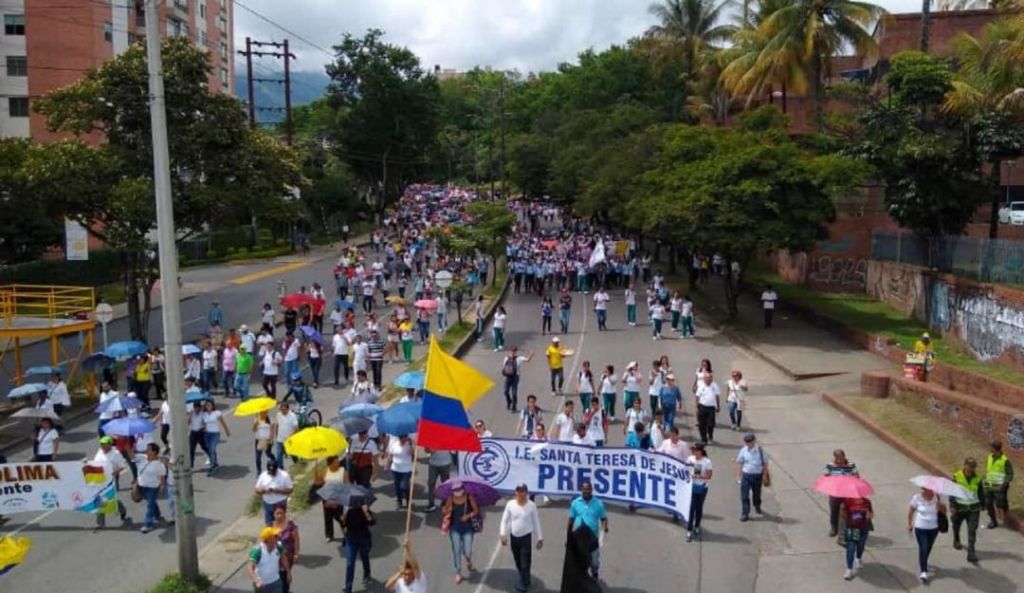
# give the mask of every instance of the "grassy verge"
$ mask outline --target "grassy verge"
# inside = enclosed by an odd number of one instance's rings
[[[124,291],[124,285],[120,282],[113,282],[95,287],[95,294],[97,302],[101,299],[106,303],[112,306],[126,302],[126,297]]]
[[[309,495],[313,479],[313,470],[315,463],[300,459],[296,462],[290,464],[287,470],[293,481],[293,491],[288,500],[288,510],[290,515],[302,513],[310,508]],[[253,493],[245,512],[250,516],[255,516],[262,513],[262,499],[260,495]]]
[[[178,574],[169,574],[164,577],[159,584],[145,592],[148,593],[205,593],[211,590],[212,584],[208,578],[204,575],[200,575],[198,581],[194,582],[188,581],[184,579]]]
[[[961,431],[951,430],[936,430],[936,419],[927,413],[925,401],[907,403],[889,398],[873,398],[858,396],[844,396],[843,401],[918,450],[926,453],[933,460],[945,467],[951,472],[960,467],[965,457],[972,456],[981,461],[987,457],[987,447],[983,440]],[[1024,491],[1018,488],[1010,488],[1010,507],[1019,512],[1024,511]]]
[[[774,287],[782,302],[792,302],[811,309],[823,316],[828,317],[849,326],[891,339],[903,349],[912,350],[914,344],[927,327],[916,321],[908,318],[895,309],[864,294],[818,292],[804,287],[788,283],[778,276],[768,272],[751,270],[748,280],[756,284],[770,283]],[[938,362],[957,368],[984,375],[1019,386],[1024,386],[1024,374],[1007,367],[977,360],[964,346],[934,335],[932,341]]]

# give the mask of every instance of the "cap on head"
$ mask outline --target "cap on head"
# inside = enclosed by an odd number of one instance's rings
[[[515,491],[520,492],[524,492],[528,491],[528,485],[524,482],[518,482],[515,487]]]
[[[259,537],[260,541],[266,541],[270,539],[279,535],[280,530],[272,527],[266,527],[261,530]]]
[[[112,437],[108,436],[104,436],[99,439],[99,443],[102,445],[113,445],[114,441]]]
[[[246,332],[244,331],[248,331],[249,327],[245,324],[243,324],[239,327],[239,331]]]
[[[744,442],[748,443],[756,440],[756,436],[752,433],[747,433],[743,438]]]
[[[977,461],[973,458],[971,457],[967,457],[964,462],[964,466],[974,468],[978,467],[977,466]]]
[[[552,338],[552,343],[559,343],[559,339],[557,336]]]

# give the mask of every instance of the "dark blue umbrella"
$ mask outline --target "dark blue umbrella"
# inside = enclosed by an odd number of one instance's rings
[[[121,359],[128,358],[142,354],[148,351],[148,347],[145,343],[137,341],[124,341],[111,344],[106,348],[105,353],[109,356],[116,359]]]
[[[31,367],[25,371],[25,377],[36,376],[46,376],[58,373],[62,373],[61,367],[57,366],[48,366],[45,365],[41,366],[35,366]]]
[[[157,427],[151,422],[141,418],[126,417],[112,420],[103,426],[103,433],[116,436],[132,436],[154,432]]]
[[[421,371],[407,371],[395,378],[394,385],[401,388],[419,390],[424,388],[425,380],[425,373]]]
[[[348,300],[340,299],[334,302],[335,307],[340,307],[344,309],[355,310],[356,306],[354,302]]]
[[[118,395],[99,404],[95,410],[98,414],[121,412],[142,407],[143,402],[137,398]]]
[[[411,401],[393,405],[380,414],[377,421],[377,427],[380,432],[395,435],[406,435],[417,432],[419,420],[422,413],[422,401]]]
[[[330,426],[340,431],[349,438],[372,427],[374,422],[372,418],[366,417],[359,417],[352,416],[348,417],[339,417],[331,419],[326,423]]]
[[[82,359],[81,364],[82,368],[87,371],[94,371],[101,370],[116,361],[115,359],[102,352],[91,354]]]
[[[323,345],[323,337],[314,327],[310,326],[301,326],[300,329],[305,335],[309,339],[315,342],[320,345]]]

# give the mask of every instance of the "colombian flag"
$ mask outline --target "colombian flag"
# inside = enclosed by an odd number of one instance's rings
[[[418,444],[425,448],[477,452],[481,451],[481,444],[469,421],[467,409],[495,385],[488,378],[470,366],[443,351],[433,337],[431,337],[425,379],[422,413],[418,428]]]
[[[31,542],[28,538],[20,537],[4,536],[0,538],[0,576],[5,574],[18,565],[22,563],[24,559],[31,547]]]

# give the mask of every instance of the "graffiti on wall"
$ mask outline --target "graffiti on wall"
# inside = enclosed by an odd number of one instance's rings
[[[808,281],[812,284],[835,290],[863,291],[866,286],[868,264],[866,259],[853,257],[834,257],[826,255],[809,256],[810,264],[808,274]]]
[[[1024,450],[1024,419],[1018,416],[1011,418],[1008,424],[1007,435],[1007,441],[1011,449],[1015,451]]]
[[[944,283],[940,281],[935,281],[932,286],[931,303],[929,326],[940,330],[944,332],[950,330],[952,319],[950,312],[956,305],[951,300],[949,287]]]
[[[912,315],[917,311],[924,283],[920,270],[901,265],[875,261],[870,263],[868,293],[878,300],[898,310],[907,315]]]
[[[962,295],[957,304],[955,317],[959,335],[976,356],[983,360],[992,360],[1015,348],[1024,352],[1024,309],[1015,308],[1001,303],[990,294]]]

